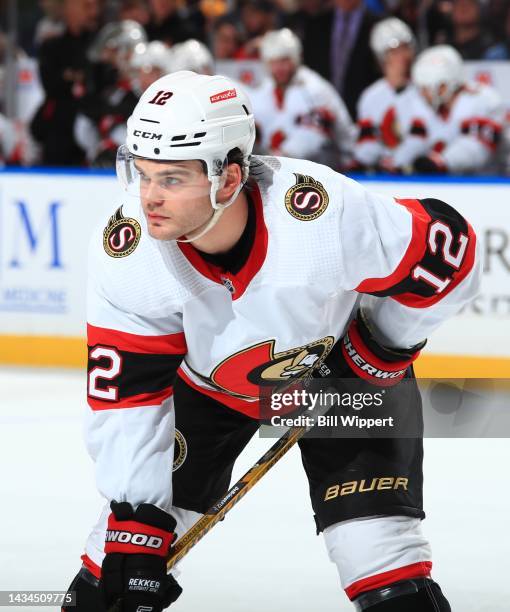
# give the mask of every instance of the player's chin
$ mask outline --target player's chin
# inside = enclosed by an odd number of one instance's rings
[[[182,235],[182,230],[178,229],[174,227],[170,227],[166,224],[160,223],[151,223],[149,222],[147,226],[148,232],[151,237],[158,240],[173,240],[177,238]]]

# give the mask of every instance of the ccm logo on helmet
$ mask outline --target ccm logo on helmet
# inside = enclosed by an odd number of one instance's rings
[[[237,97],[237,93],[235,89],[231,89],[219,93],[212,96],[210,96],[210,103],[214,103],[226,100]]]
[[[134,136],[140,136],[143,138],[160,140],[162,138],[162,134],[158,134],[139,130],[134,130]]]
[[[149,536],[145,534],[131,533],[126,531],[112,530],[107,530],[105,540],[107,542],[116,542],[124,544],[129,543],[134,545],[147,547],[156,549],[161,547],[163,544],[163,539],[156,536]]]

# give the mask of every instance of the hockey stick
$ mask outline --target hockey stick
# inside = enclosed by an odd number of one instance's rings
[[[229,490],[225,495],[221,498],[177,541],[167,562],[167,572],[190,551],[243,497],[296,443],[313,426],[297,426],[289,428],[271,447]],[[109,608],[109,612],[119,612],[123,609],[120,601]],[[323,414],[329,408],[324,408],[325,409],[314,414]]]
[[[289,428],[271,447],[229,490],[225,495],[221,498],[177,541],[167,562],[167,572],[190,551],[243,497],[296,443],[313,426],[297,426]],[[122,606],[120,601],[109,608],[109,612],[121,612]],[[324,409],[313,414],[323,414],[329,408],[324,408]]]
[[[190,549],[196,545],[246,494],[296,443],[301,438],[311,429],[312,426],[296,426],[289,428],[257,462],[229,489],[227,493],[214,504],[182,537],[178,539],[167,562],[167,570],[169,570],[188,553]],[[323,411],[315,412],[315,415],[325,413],[330,407],[324,407]]]

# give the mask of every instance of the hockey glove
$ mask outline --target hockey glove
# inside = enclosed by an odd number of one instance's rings
[[[105,549],[106,556],[103,561],[100,584],[103,599],[108,610],[116,604],[115,610],[126,612],[135,612],[142,609],[153,612],[160,612],[178,598],[182,590],[171,574],[166,573],[166,563],[171,545],[175,538],[176,520],[170,515],[152,504],[140,504],[135,512],[128,502],[119,503],[112,501],[106,534]]]
[[[435,152],[433,152],[428,155],[419,157],[414,161],[413,171],[418,174],[447,174],[448,169],[444,160],[441,155]]]
[[[334,346],[322,365],[314,373],[315,378],[323,377],[341,379],[361,378],[374,385],[388,387],[398,384],[405,376],[408,368],[418,356],[426,341],[407,349],[400,349],[385,347],[376,340],[362,311],[358,310],[357,318],[352,320],[344,336]]]

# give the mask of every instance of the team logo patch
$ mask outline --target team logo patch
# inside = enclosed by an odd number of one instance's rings
[[[135,250],[139,243],[141,235],[141,227],[138,221],[132,218],[126,217],[122,214],[122,205],[110,219],[107,226],[103,232],[103,246],[106,253],[110,256],[116,258],[129,256]]]
[[[320,368],[331,349],[334,343],[334,336],[328,336],[305,345],[281,352],[275,352],[275,340],[268,340],[246,348],[228,357],[215,368],[210,377],[202,376],[194,371],[195,375],[217,390],[242,399],[253,400],[260,398],[260,387],[268,387],[293,385],[295,381],[305,379],[311,376],[312,370]]]
[[[329,202],[329,196],[321,183],[310,176],[294,173],[296,180],[296,184],[289,189],[285,195],[285,204],[288,211],[293,217],[303,221],[309,221],[317,218],[325,212]]]
[[[174,451],[173,472],[177,471],[183,464],[187,456],[188,449],[186,440],[182,433],[179,430],[175,429],[175,442]]]

